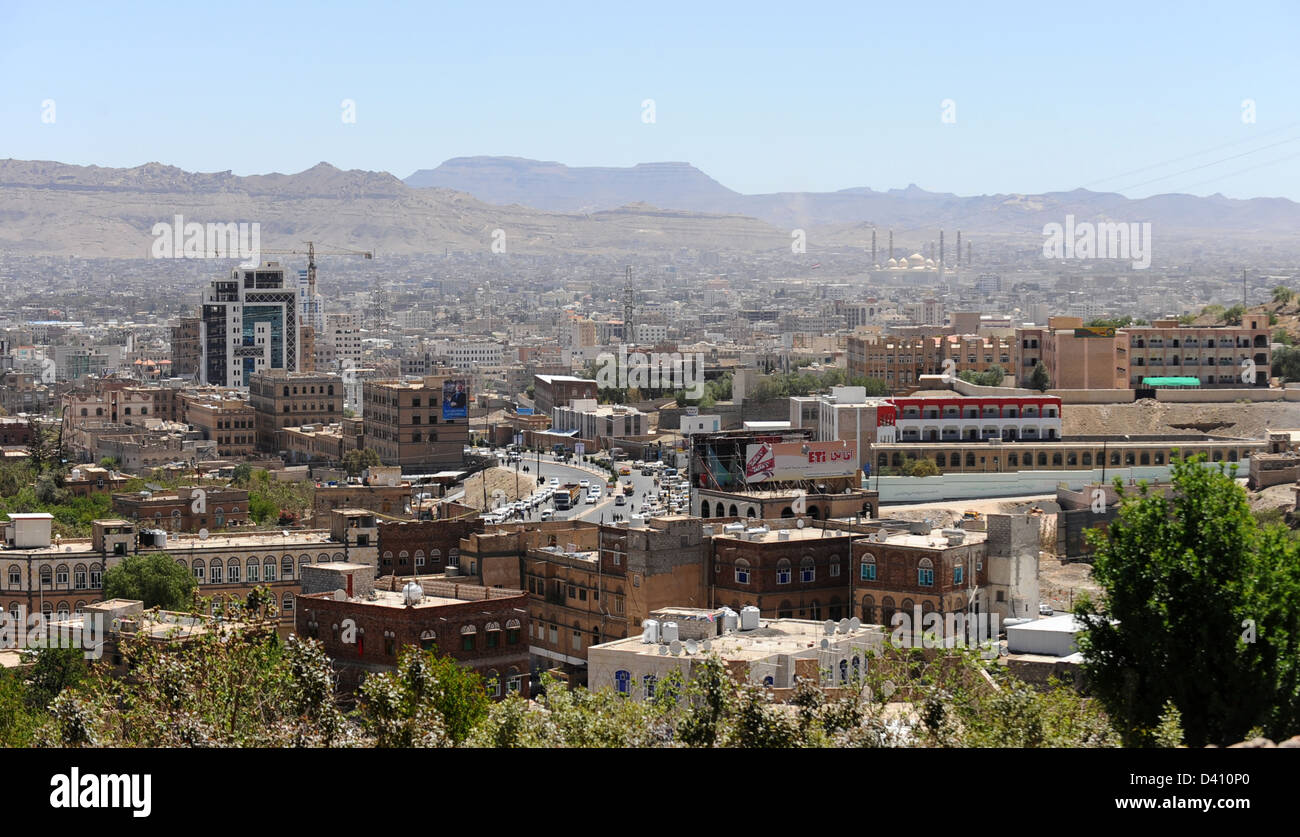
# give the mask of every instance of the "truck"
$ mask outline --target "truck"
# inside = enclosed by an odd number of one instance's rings
[[[578,503],[582,490],[580,486],[576,483],[566,483],[557,488],[553,497],[556,510],[567,510],[572,508]]]

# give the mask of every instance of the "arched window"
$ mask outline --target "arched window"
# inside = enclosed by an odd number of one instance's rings
[[[1059,451],[1052,454],[1052,466],[1056,467],[1060,467],[1063,463],[1062,462],[1062,455]]]
[[[1082,454],[1082,465],[1085,467],[1091,467],[1093,463],[1092,456],[1091,452],[1086,452]]]
[[[1145,466],[1150,464],[1150,453],[1146,451],[1141,451],[1139,458],[1139,464]]]
[[[502,688],[499,676],[495,669],[490,669],[485,678],[487,688],[491,697],[500,697]]]
[[[461,627],[460,631],[463,651],[474,651],[476,646],[476,641],[477,627],[472,624],[466,624]]]
[[[231,558],[228,563],[227,570],[227,582],[232,584],[240,582],[241,572],[241,565],[238,558]]]
[[[206,580],[205,562],[201,559],[194,559],[192,565],[192,571],[195,578],[198,583],[202,583]]]
[[[399,566],[408,566],[410,557],[409,552],[405,550],[401,550],[398,555]]]
[[[223,583],[224,573],[224,567],[221,559],[217,558],[212,560],[209,566],[209,577],[210,583],[217,584]]]
[[[729,517],[739,517],[739,512],[737,506],[733,503],[729,508]]]
[[[59,586],[67,586],[69,583],[69,572],[68,567],[64,564],[60,564],[56,567],[55,574],[55,583]]]
[[[382,555],[382,566],[388,567],[392,565],[393,554],[390,550],[385,550]]]
[[[716,512],[715,516],[719,517],[723,517],[725,513],[724,507],[721,502],[716,502]]]
[[[310,556],[306,555],[299,555],[299,563],[300,567],[311,563]],[[330,557],[328,553],[320,553],[317,559],[318,563],[327,563],[330,561]],[[407,553],[403,552],[404,556]]]
[[[1044,467],[1048,465],[1047,454],[1041,451],[1037,455],[1037,465]]]
[[[974,453],[967,453],[965,457],[965,467],[972,468],[975,466],[975,457]]]
[[[945,453],[940,452],[935,455],[935,463],[941,470],[947,466],[947,459]]]
[[[14,565],[11,565],[8,570],[8,581],[11,589],[18,589],[21,585],[21,572],[18,566]]]
[[[73,583],[74,589],[87,589],[88,583],[88,575],[86,566],[82,564],[76,564],[73,569]]]
[[[225,524],[225,513],[223,508],[219,507],[214,510],[214,526],[217,528],[223,528]]]
[[[40,568],[40,578],[42,587],[47,587],[52,586],[53,580],[53,574],[52,569],[47,565],[45,565]]]
[[[626,696],[630,694],[631,674],[625,670],[619,670],[615,672],[614,677],[616,692],[620,695]]]
[[[870,553],[865,553],[860,560],[860,579],[864,581],[875,581],[877,576],[876,573],[876,559],[874,555]]]
[[[777,584],[790,584],[792,573],[791,570],[791,562],[785,558],[781,558],[777,564]]]
[[[181,525],[181,519],[182,517],[180,509],[174,509],[171,513],[171,528],[172,532],[179,532]]]
[[[87,603],[83,600],[78,600],[75,604],[74,609],[74,613],[77,615],[82,615]]]
[[[738,584],[748,584],[750,580],[750,563],[744,558],[735,560],[735,579]]]
[[[290,593],[285,593],[282,598],[282,614],[292,613],[294,607],[294,596]]]
[[[932,561],[928,558],[922,558],[918,564],[918,586],[931,587],[934,583],[934,573]]]
[[[1019,467],[1019,455],[1016,453],[1009,453],[1008,456],[1008,463],[1009,467]]]
[[[57,614],[59,619],[67,619],[70,614],[70,606],[65,602],[59,602],[57,609]]]
[[[430,549],[429,556],[430,563],[435,566],[439,565],[442,559],[440,549]]]
[[[251,557],[246,560],[247,581],[250,583],[256,583],[260,581],[260,573],[261,563],[259,558]]]
[[[655,695],[656,677],[652,674],[648,674],[643,677],[643,694],[646,699],[652,699]]]
[[[425,552],[421,549],[417,549],[414,553],[414,566],[416,569],[425,567]]]
[[[704,500],[701,504],[701,518],[708,518],[711,516],[710,511],[710,506],[708,501]]]
[[[813,557],[805,555],[801,558],[800,573],[801,582],[811,582],[815,580],[815,563]]]
[[[447,564],[454,566],[459,566],[459,549],[453,547],[448,550],[447,559]]]
[[[267,582],[273,582],[277,580],[276,563],[274,557],[268,556],[263,562],[263,579]]]
[[[281,578],[285,580],[290,580],[294,578],[294,566],[292,556],[286,555],[281,558]]]

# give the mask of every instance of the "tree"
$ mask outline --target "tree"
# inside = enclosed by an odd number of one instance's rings
[[[1300,348],[1285,346],[1273,354],[1271,374],[1282,379],[1286,382],[1300,381]]]
[[[920,477],[934,476],[940,474],[940,470],[934,461],[928,458],[918,459],[913,459],[909,457],[902,467],[902,471],[905,476]]]
[[[49,431],[39,422],[34,418],[29,418],[27,427],[30,438],[27,450],[29,460],[35,472],[39,473],[48,466],[58,464],[55,460],[56,447]]]
[[[1050,377],[1047,368],[1040,360],[1035,366],[1029,380],[1029,387],[1040,391],[1045,392],[1051,387]]]
[[[1188,746],[1235,743],[1257,726],[1273,737],[1286,737],[1300,730],[1300,546],[1278,526],[1260,528],[1252,518],[1246,493],[1222,467],[1207,468],[1201,456],[1173,462],[1171,495],[1150,491],[1144,482],[1136,493],[1122,493],[1119,515],[1103,535],[1095,529],[1087,534],[1095,550],[1093,577],[1102,587],[1103,597],[1096,602],[1086,597],[1074,610],[1087,629],[1080,639],[1088,688],[1101,701],[1127,745],[1147,746],[1166,736],[1170,706],[1177,711]]]
[[[372,449],[352,449],[345,454],[343,462],[345,470],[349,476],[359,476],[366,467],[382,465],[377,452]]]
[[[116,457],[108,456],[102,458],[98,463],[100,467],[111,470],[115,470],[119,467],[119,463]]]
[[[1289,303],[1294,298],[1294,291],[1285,286],[1278,286],[1273,289],[1272,296],[1273,302],[1285,305]]]
[[[1000,386],[1006,375],[1006,371],[1000,364],[994,363],[985,372],[977,372],[973,370],[964,370],[958,374],[960,379],[982,386]]]
[[[473,671],[462,667],[455,659],[409,646],[399,654],[397,671],[368,676],[360,689],[360,704],[363,728],[375,736],[377,747],[441,746],[445,738],[458,745],[465,740],[477,725],[487,717],[490,704],[482,678]]]
[[[242,486],[246,486],[250,481],[252,474],[252,466],[248,463],[241,463],[234,468],[232,474],[232,482],[237,485]]]
[[[1230,325],[1240,325],[1246,309],[1239,303],[1227,309],[1223,312],[1221,320]]]
[[[166,552],[152,552],[143,554],[128,555],[121,563],[108,569],[103,578],[105,598],[117,598],[142,600],[146,609],[158,607],[168,610],[183,610],[189,607],[196,584],[194,577],[186,567],[179,564]]]

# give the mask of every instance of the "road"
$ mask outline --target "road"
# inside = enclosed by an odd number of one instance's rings
[[[631,481],[635,489],[625,505],[617,506],[615,499],[616,494],[606,488],[607,472],[590,470],[560,463],[548,454],[542,454],[540,465],[535,454],[519,464],[529,468],[528,473],[547,483],[551,477],[557,478],[560,484],[575,483],[585,480],[602,487],[602,498],[597,504],[587,505],[585,490],[580,497],[579,505],[569,510],[555,510],[553,501],[534,511],[525,520],[538,520],[542,509],[552,509],[555,520],[581,520],[595,522],[611,522],[615,513],[627,518],[638,511],[642,501],[647,495],[656,493],[653,478],[634,471],[631,476],[619,477],[619,485]]]

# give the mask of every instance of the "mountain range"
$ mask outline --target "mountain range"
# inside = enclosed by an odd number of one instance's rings
[[[679,249],[789,254],[792,229],[805,229],[810,252],[819,247],[869,247],[873,229],[883,252],[889,229],[898,232],[900,248],[935,238],[939,229],[1028,244],[1041,239],[1043,225],[1071,214],[1083,221],[1151,222],[1158,241],[1186,241],[1195,249],[1226,241],[1243,245],[1266,240],[1272,250],[1300,251],[1300,204],[1281,198],[1234,199],[1171,194],[1133,200],[1118,194],[1077,190],[1036,195],[1006,194],[963,197],[911,187],[881,191],[863,187],[838,191],[745,195],[730,189],[686,162],[647,163],[625,168],[588,168],[509,157],[462,157],[400,179],[386,172],[339,169],[325,162],[299,173],[238,176],[229,172],[199,173],[157,163],[118,169],[44,161],[0,160],[0,253],[146,259],[151,252],[153,226],[178,216],[203,223],[258,222],[264,249],[298,248],[304,240],[392,253],[491,252],[492,243],[503,241],[507,253],[558,255],[566,253],[653,253]]]

